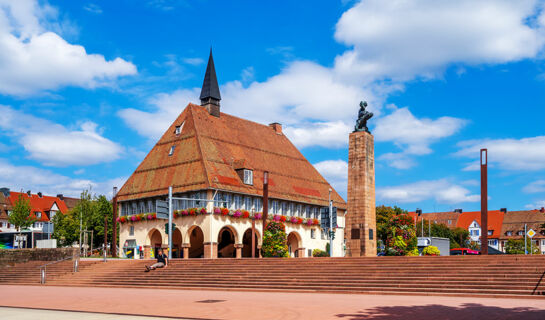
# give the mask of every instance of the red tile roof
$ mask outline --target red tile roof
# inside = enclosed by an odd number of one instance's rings
[[[457,223],[460,213],[452,212],[443,212],[427,213],[423,213],[419,218],[415,212],[409,212],[409,214],[414,220],[415,216],[418,223],[423,219],[426,221],[431,221],[438,224],[443,224],[452,229],[457,228]]]
[[[504,212],[497,210],[492,210],[488,212],[488,230],[493,232],[493,234],[488,236],[488,238],[500,238],[501,234],[502,226],[504,218]],[[475,212],[465,212],[461,213],[457,223],[457,227],[463,228],[467,230],[469,226],[473,221],[477,221],[478,224],[481,225],[481,211]]]
[[[538,210],[529,210],[525,211],[517,211],[509,212],[505,215],[501,232],[501,238],[506,239],[523,239],[524,236],[517,235],[517,232],[524,231],[525,223],[527,230],[533,229],[537,233],[534,239],[538,239],[545,238],[545,235],[541,232],[545,231],[541,227],[545,222],[545,213],[543,213]],[[512,232],[511,236],[506,235],[508,231]]]
[[[67,213],[68,209],[63,200],[56,197],[48,196],[44,195],[41,197],[35,194],[33,194],[29,197],[27,193],[11,192],[8,198],[12,206],[13,206],[19,197],[20,196],[30,201],[31,209],[31,217],[36,218],[35,212],[41,212],[41,218],[36,221],[46,222],[50,220],[45,212],[50,211],[50,210],[55,202],[61,213]]]
[[[328,198],[330,185],[289,140],[285,135],[277,132],[270,127],[223,113],[218,117],[210,115],[205,108],[190,103],[164,134],[120,190],[118,194],[119,201],[166,195],[168,191],[168,186],[172,185],[175,193],[207,189],[215,189],[262,196],[263,172],[269,171],[269,197],[326,206]],[[254,185],[245,185],[236,172],[242,165],[254,171]],[[333,191],[332,196],[335,206],[345,210],[346,203],[337,192]],[[175,128],[183,123],[182,132],[178,137],[175,133]],[[176,146],[173,155],[167,155],[172,146]]]

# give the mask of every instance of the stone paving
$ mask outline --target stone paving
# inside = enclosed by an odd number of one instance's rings
[[[79,311],[104,314],[86,314],[78,319],[118,319],[113,314],[164,317],[187,319],[346,319],[352,320],[369,319],[450,319],[454,320],[473,319],[506,319],[541,320],[545,319],[545,301],[541,299],[507,299],[448,297],[407,295],[405,296],[381,295],[335,294],[305,293],[260,292],[187,290],[74,287],[38,286],[20,286],[2,285],[0,289],[2,296],[0,300],[0,307],[35,308],[27,310],[30,315],[40,312],[40,319],[48,319],[49,311],[40,311],[34,309],[48,309],[69,311]],[[75,318],[74,313],[70,312],[50,319],[64,319]],[[14,319],[31,319],[19,313]]]

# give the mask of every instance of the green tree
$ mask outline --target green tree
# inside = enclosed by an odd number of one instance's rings
[[[53,237],[58,240],[61,246],[70,246],[80,242],[80,224],[82,231],[93,231],[93,248],[100,248],[104,242],[104,228],[105,216],[108,222],[108,243],[112,243],[113,232],[112,223],[113,212],[112,211],[112,205],[108,199],[103,195],[98,196],[94,195],[88,190],[84,190],[81,194],[79,203],[69,212],[65,214],[58,214],[54,217],[53,221],[55,225]],[[120,238],[118,234],[116,241]]]
[[[505,246],[505,250],[507,254],[525,254],[525,251],[524,240],[520,239],[522,240],[509,239]],[[538,246],[534,245],[532,248],[533,254],[540,254]],[[528,253],[530,253],[530,239],[526,237],[526,244]]]
[[[469,237],[469,233],[466,229],[460,228],[450,229],[445,224],[441,224],[433,223],[428,220],[424,220],[424,236],[430,236],[429,233],[431,229],[431,236],[434,237],[448,238],[450,241],[450,247],[451,249],[455,248],[466,247],[469,245],[468,241]],[[418,222],[417,227],[417,235],[422,235],[422,224]]]
[[[30,216],[31,212],[31,206],[29,200],[25,199],[20,194],[15,203],[12,211],[8,218],[8,222],[13,225],[19,233],[19,236],[21,236],[21,231],[30,227],[36,220]],[[21,248],[21,243],[20,241],[18,247]]]
[[[382,240],[382,243],[386,243],[388,236],[388,231],[390,228],[390,223],[393,217],[398,215],[407,214],[407,211],[400,208],[396,206],[392,207],[382,205],[377,207],[376,208],[376,216],[377,240]]]
[[[262,250],[261,248],[263,257],[288,257],[287,237],[285,232],[285,228],[284,224],[280,222],[271,221],[267,224],[263,239]]]

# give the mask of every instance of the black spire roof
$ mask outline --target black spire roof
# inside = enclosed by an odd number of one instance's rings
[[[218,105],[221,97],[217,80],[213,58],[212,54],[212,50],[211,48],[207,67],[200,96],[201,104],[204,105],[210,103]]]

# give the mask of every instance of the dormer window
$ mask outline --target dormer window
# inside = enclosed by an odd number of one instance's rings
[[[517,235],[522,236],[524,235],[524,231],[521,230],[517,232]]]
[[[169,154],[167,155],[172,156],[173,155],[175,148],[175,146],[171,146],[170,151],[169,149]]]
[[[175,130],[175,134],[178,135],[180,135],[182,131],[183,127],[185,123],[185,121],[180,125],[176,126]]]
[[[507,231],[506,234],[508,236],[512,236],[512,231]]]
[[[42,214],[41,212],[35,212],[36,217],[39,219],[41,218]]]
[[[488,235],[491,236],[493,235],[493,230],[488,230]]]
[[[253,171],[251,170],[245,169],[243,170],[244,178],[244,184],[251,185],[253,185]]]

